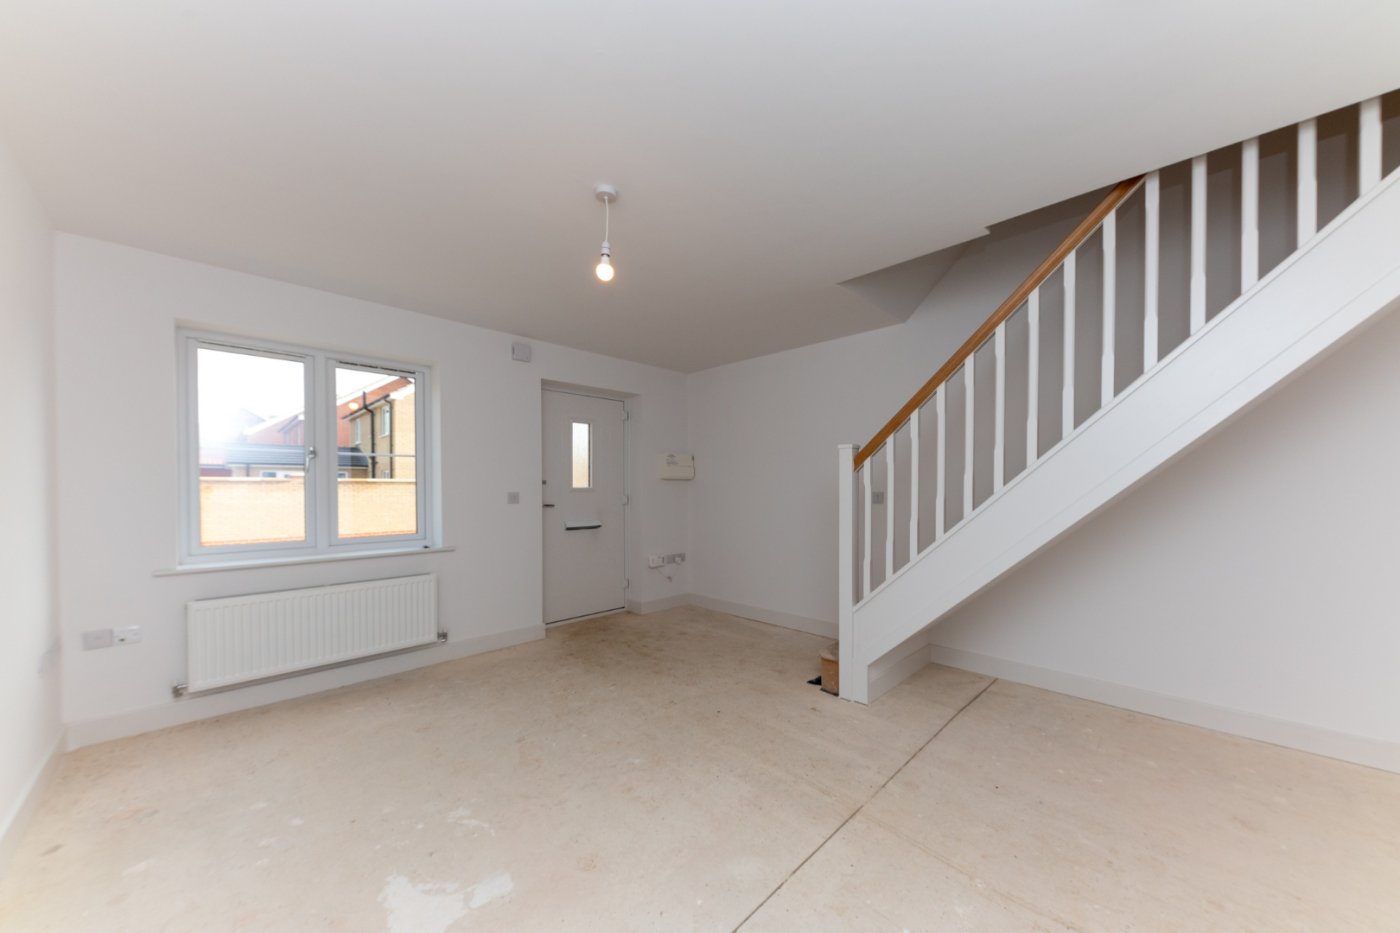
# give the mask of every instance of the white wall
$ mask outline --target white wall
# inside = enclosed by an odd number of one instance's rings
[[[698,462],[691,498],[692,587],[697,595],[753,608],[795,615],[835,625],[837,614],[836,548],[837,444],[866,442],[1062,239],[1093,203],[1093,198],[1042,212],[972,244],[906,324],[695,373],[689,377],[691,442]]]
[[[53,233],[44,211],[6,149],[0,144],[0,345],[4,350],[7,386],[4,418],[9,449],[0,458],[0,645],[0,805],[0,869],[5,864],[24,826],[30,794],[55,749],[61,732],[54,616],[52,434]]]
[[[529,365],[510,360],[510,335],[72,235],[57,236],[57,427],[62,631],[66,656],[63,709],[74,746],[368,678],[541,636],[541,381],[551,380],[629,394],[633,486],[629,564],[633,601],[656,601],[686,592],[688,564],[679,568],[673,583],[645,566],[646,553],[686,551],[687,486],[656,479],[655,454],[686,447],[684,375],[538,342]],[[250,335],[426,362],[435,365],[441,461],[443,542],[454,552],[172,576],[152,576],[176,564],[177,495],[175,331],[181,322]],[[207,697],[172,701],[170,689],[185,674],[183,606],[188,600],[419,573],[439,573],[441,617],[450,645]],[[79,634],[87,629],[141,625],[143,642],[83,653]],[[506,505],[508,491],[520,491],[520,505]]]
[[[1280,390],[1277,394],[937,626],[931,634],[935,645],[1378,741],[1400,743],[1400,626],[1395,583],[1400,562],[1400,484],[1394,480],[1400,441],[1400,316],[1391,315]]]

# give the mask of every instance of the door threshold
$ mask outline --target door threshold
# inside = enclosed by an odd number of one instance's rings
[[[570,618],[547,623],[545,623],[546,627],[563,625],[592,619],[605,616],[612,615],[627,611],[625,605],[619,607],[585,615]]]

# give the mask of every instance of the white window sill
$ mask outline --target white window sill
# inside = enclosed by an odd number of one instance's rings
[[[406,548],[351,552],[340,554],[320,554],[309,556],[185,565],[173,568],[152,571],[153,576],[160,577],[221,571],[242,570],[328,562],[449,552],[455,551],[455,545],[434,547]]]

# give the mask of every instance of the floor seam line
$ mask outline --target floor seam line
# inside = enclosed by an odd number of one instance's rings
[[[733,929],[732,933],[738,933],[759,910],[795,876],[798,871],[813,857],[877,796],[926,748],[954,721],[989,689],[998,682],[999,678],[993,678],[950,717],[883,782],[796,866],[747,916]]]
[[[979,879],[974,873],[916,839],[910,837],[876,817],[870,817],[871,822],[896,838],[910,846],[918,849],[950,870],[977,884]],[[985,888],[984,896],[1005,901],[1039,917],[1061,925],[1072,933],[1083,933],[1083,928],[1071,922],[1049,914],[1034,904],[1024,901],[994,885]]]

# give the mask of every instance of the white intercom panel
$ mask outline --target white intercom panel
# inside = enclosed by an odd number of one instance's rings
[[[660,478],[664,480],[693,480],[695,475],[694,460],[693,454],[669,453],[662,453],[659,462]]]

